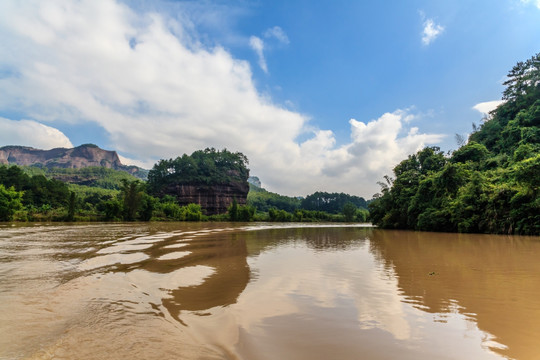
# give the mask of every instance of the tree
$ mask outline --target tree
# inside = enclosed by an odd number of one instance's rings
[[[538,91],[540,87],[540,52],[524,62],[518,62],[507,75],[508,79],[502,85],[508,86],[503,93],[503,99],[512,101],[524,96],[531,92]]]
[[[4,185],[0,183],[0,221],[12,221],[14,213],[22,207],[21,198],[22,200],[22,192],[16,191],[14,187],[11,187],[6,189]]]
[[[139,214],[140,218],[140,220],[145,221],[149,221],[152,219],[153,213],[156,207],[157,199],[143,192],[142,196],[140,210]]]
[[[480,144],[474,141],[470,141],[469,143],[463,146],[454,152],[452,156],[452,162],[459,162],[464,163],[468,161],[472,161],[473,162],[478,163],[484,160],[488,157],[489,153],[488,149],[482,144]]]
[[[71,192],[70,195],[68,206],[68,214],[66,220],[69,221],[73,221],[74,219],[76,203],[76,197],[75,192]]]
[[[184,214],[183,218],[187,221],[200,221],[202,218],[202,212],[201,207],[199,204],[195,204],[191,203],[184,207],[182,207]]]
[[[252,221],[255,214],[255,208],[251,206],[247,205],[243,206],[240,206],[239,209],[238,216],[238,220],[241,221],[247,222]]]
[[[129,181],[127,179],[123,179],[123,185],[121,191],[123,202],[124,220],[133,221],[137,218],[137,214],[140,208],[142,203],[143,191],[143,186],[139,180]]]
[[[357,207],[351,202],[346,202],[343,208],[342,212],[345,218],[345,221],[348,222],[352,222],[354,219],[357,209]]]
[[[233,199],[233,201],[228,210],[228,214],[230,221],[237,221],[239,217],[238,206],[236,199]]]
[[[109,199],[104,202],[103,203],[103,209],[105,217],[105,220],[119,220],[122,215],[122,204],[118,199],[114,198],[115,199]]]

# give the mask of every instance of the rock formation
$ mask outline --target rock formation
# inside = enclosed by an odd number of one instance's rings
[[[245,182],[233,182],[226,184],[207,185],[205,184],[194,185],[178,184],[169,184],[162,192],[168,195],[175,196],[180,206],[184,206],[192,203],[199,204],[207,215],[224,214],[235,199],[239,205],[245,205],[249,188],[247,181]]]
[[[49,168],[73,168],[96,167],[103,167],[127,172],[142,179],[147,173],[136,166],[127,166],[122,164],[116,152],[112,151],[104,150],[93,144],[85,144],[74,148],[57,148],[49,150],[44,150],[21,146],[7,146],[0,148],[0,163],[5,165],[10,164],[25,166],[38,165]]]

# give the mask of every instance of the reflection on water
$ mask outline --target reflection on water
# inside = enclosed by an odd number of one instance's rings
[[[149,224],[22,225],[0,226],[0,359],[359,359],[499,359],[503,358],[534,359],[540,354],[540,286],[540,238],[422,233],[381,230],[360,226],[252,225],[185,223]]]

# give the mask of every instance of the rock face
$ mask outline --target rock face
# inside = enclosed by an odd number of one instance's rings
[[[179,205],[184,206],[193,203],[201,205],[201,208],[209,215],[221,214],[227,212],[228,208],[236,198],[238,205],[245,205],[249,190],[249,186],[247,182],[236,182],[227,184],[213,185],[191,185],[179,184],[171,185],[164,190],[164,193],[176,197]]]
[[[95,145],[90,144],[86,144],[73,148],[57,148],[49,150],[42,150],[29,147],[19,146],[7,146],[0,148],[0,163],[5,165],[10,164],[25,166],[35,165],[39,164],[44,167],[51,168],[73,168],[96,167],[102,167],[124,171],[139,177],[141,169],[135,166],[127,166],[122,164],[116,152],[112,151],[104,150]]]

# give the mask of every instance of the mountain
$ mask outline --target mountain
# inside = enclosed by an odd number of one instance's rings
[[[86,144],[73,148],[57,148],[49,150],[36,149],[31,147],[19,146],[5,146],[0,148],[0,164],[8,165],[33,166],[49,168],[64,168],[79,169],[89,167],[102,167],[126,172],[141,179],[146,179],[148,171],[133,165],[123,165],[120,160],[116,151],[104,150],[93,144]]]

